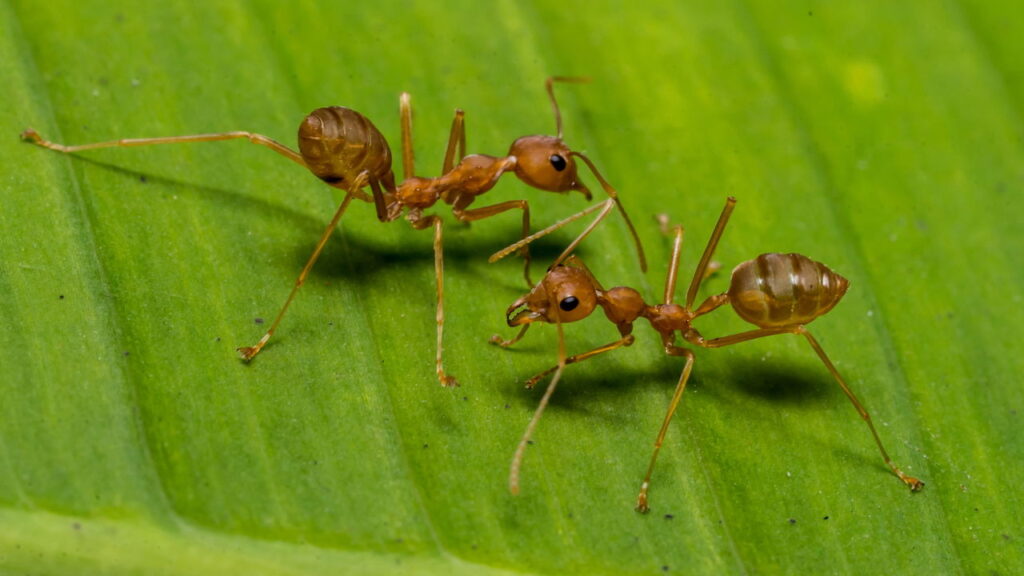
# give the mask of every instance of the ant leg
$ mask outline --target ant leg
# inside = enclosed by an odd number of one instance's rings
[[[558,369],[563,364],[567,364],[577,363],[597,355],[623,347],[631,346],[635,342],[635,337],[631,334],[627,334],[617,341],[607,344],[586,352],[568,357],[557,365],[542,372],[529,379],[526,383],[525,387],[530,390],[544,377]]]
[[[526,446],[530,443],[530,438],[538,422],[552,395],[564,369],[564,364],[560,364],[556,367],[557,371],[548,386],[532,418],[527,427],[521,440],[517,446],[510,469],[509,480],[509,489],[511,494],[518,495],[520,490],[519,483],[520,470],[523,457],[525,453]]]
[[[919,479],[906,475],[893,463],[884,447],[872,422],[870,415],[845,382],[820,345],[810,332],[801,326],[797,332],[805,337],[840,386],[870,430],[885,462],[892,471],[896,475],[914,492],[921,490],[925,484]]]
[[[559,339],[557,371],[550,382],[516,449],[510,468],[509,479],[509,489],[511,494],[515,495],[519,494],[519,480],[521,463],[533,432],[553,393],[566,364],[566,350],[563,327],[561,322],[556,320],[556,326]]]
[[[411,97],[408,92],[403,92],[400,96],[400,117],[402,140],[403,168],[403,179],[407,179],[415,177],[414,163],[415,163],[413,146],[412,141],[412,129],[411,125],[412,121]]]
[[[672,303],[674,296],[679,263],[681,246],[684,229],[681,225],[669,226],[669,218],[667,214],[656,214],[655,219],[659,226],[661,233],[666,236],[672,235],[676,236],[673,246],[673,250],[670,260],[668,276],[666,280],[666,287],[664,295],[664,303]],[[714,261],[709,262],[701,279],[701,282],[705,281],[721,268],[721,263]]]
[[[524,238],[528,236],[530,227],[530,213],[528,203],[524,200],[512,200],[488,206],[467,210],[457,208],[453,209],[453,214],[459,221],[470,222],[494,216],[509,210],[518,209],[522,210],[522,234]],[[521,254],[524,259],[524,278],[528,286],[534,286],[530,278],[530,264],[531,260],[528,245],[524,244],[521,247]]]
[[[867,411],[853,393],[816,340],[803,325],[786,327],[760,329],[705,341],[698,336],[694,337],[695,332],[686,334],[687,340],[694,344],[709,348],[717,348],[763,337],[786,333],[799,334],[804,336],[840,386],[870,430],[884,460],[893,473],[913,491],[918,491],[924,486],[923,482],[902,472],[892,461],[884,447]]]
[[[442,363],[444,314],[443,307],[443,255],[442,232],[442,219],[435,217],[433,223],[435,233],[434,238],[435,264],[435,270],[437,290],[437,308],[436,312],[437,334],[436,369],[439,381],[443,387],[454,387],[459,385],[455,378],[445,374]]]
[[[690,309],[695,299],[700,284],[706,276],[714,252],[720,240],[721,236],[735,206],[736,201],[734,197],[728,197],[725,206],[722,211],[702,256],[696,269],[687,294],[685,307]]]
[[[519,494],[519,481],[521,462],[533,431],[546,407],[563,372],[566,365],[581,361],[592,356],[624,346],[629,346],[634,342],[634,338],[630,333],[613,343],[595,349],[585,353],[566,358],[564,335],[561,322],[556,322],[559,336],[559,360],[556,366],[532,378],[527,384],[527,388],[532,388],[536,381],[550,373],[555,372],[516,450],[510,470],[509,483],[510,492],[514,495]]]
[[[520,331],[512,338],[507,340],[496,334],[491,336],[489,342],[504,348],[510,347],[522,339],[531,324],[524,324]]]
[[[464,112],[460,109],[456,109],[452,124],[443,164],[442,175],[447,174],[453,169],[456,162],[456,157],[460,162],[465,156],[466,144],[466,140],[464,120]],[[457,157],[456,156],[456,147],[458,148]]]
[[[673,302],[681,252],[682,243],[684,235],[684,228],[681,226],[674,226],[674,242],[667,275],[663,303],[670,304]]]
[[[443,280],[443,222],[436,214],[411,221],[412,226],[416,229],[424,229],[432,226],[434,230],[435,271],[437,294],[436,319],[437,329],[436,360],[436,372],[441,385],[447,387],[455,387],[460,385],[455,378],[446,374],[443,369],[443,329],[444,321],[443,298],[444,285]]]
[[[375,180],[370,180],[369,185],[372,191],[372,199],[366,197],[366,201],[372,201],[375,207],[377,219],[381,222],[389,222],[395,220],[401,213],[401,205],[396,202],[393,194],[386,194],[385,190],[382,190],[382,183]],[[359,192],[364,196],[366,194]]]
[[[666,345],[665,350],[671,356],[684,356],[686,361],[662,425],[656,440],[653,452],[648,469],[640,490],[635,508],[638,512],[645,513],[649,511],[647,494],[654,467],[670,423],[679,403],[691,373],[694,360],[694,354],[689,349],[671,345]]]
[[[288,297],[269,329],[256,345],[249,347],[241,347],[237,349],[244,361],[249,361],[256,356],[269,340],[276,329],[297,293],[299,289],[304,283],[309,272],[318,258],[321,252],[353,198],[354,194],[350,192],[346,194],[330,223],[325,230],[316,247],[296,281]],[[359,180],[365,179],[365,173],[362,173]]]
[[[608,200],[602,203],[594,205],[555,223],[546,228],[524,238],[491,255],[488,260],[491,264],[501,259],[515,251],[527,247],[530,243],[559,229],[570,223],[601,209],[601,211],[591,224],[567,247],[551,266],[555,266],[565,260],[581,241],[590,234],[600,221],[605,218],[613,206],[613,200]]]
[[[21,135],[22,139],[36,144],[42,147],[64,153],[72,153],[94,149],[116,147],[131,147],[164,144],[218,141],[244,138],[255,144],[264,146],[302,166],[307,167],[300,154],[266,136],[245,131],[175,136],[169,137],[141,138],[124,139],[80,145],[68,146],[48,141],[42,138],[34,129],[28,128]]]

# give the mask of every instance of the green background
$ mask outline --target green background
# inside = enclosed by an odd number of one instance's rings
[[[789,2],[751,1],[652,4],[642,10],[604,3],[194,3],[0,2],[0,321],[0,570],[14,574],[89,574],[570,573],[1019,573],[1024,569],[1022,391],[1024,121],[1024,10],[1019,2]],[[515,214],[446,229],[447,367],[464,386],[442,390],[433,375],[434,283],[430,233],[376,222],[369,204],[353,205],[272,343],[250,366],[237,360],[234,347],[256,342],[303,264],[341,195],[260,146],[234,142],[95,151],[71,159],[18,141],[25,126],[63,143],[246,129],[293,144],[297,124],[312,108],[337,104],[360,110],[397,145],[399,92],[413,94],[417,164],[425,176],[438,172],[453,109],[466,109],[470,151],[502,155],[516,136],[554,131],[542,80],[552,74],[592,76],[592,84],[559,87],[567,143],[589,154],[621,194],[649,253],[651,271],[640,274],[621,218],[610,218],[580,250],[604,285],[631,284],[652,299],[660,296],[670,244],[653,223],[658,212],[688,225],[682,276],[688,276],[727,194],[740,200],[717,256],[727,269],[764,251],[802,252],[851,279],[850,294],[812,329],[871,412],[896,463],[928,484],[913,496],[885,469],[863,424],[804,341],[786,336],[698,354],[695,372],[656,469],[648,516],[631,507],[682,362],[664,355],[653,330],[638,324],[635,346],[568,369],[526,457],[520,497],[505,490],[511,453],[541,393],[520,385],[555,359],[555,330],[540,326],[513,352],[486,344],[503,326],[503,309],[524,291],[517,259],[489,265],[486,256],[517,237]],[[509,177],[478,205],[525,197],[540,227],[587,206],[581,197],[537,193]],[[599,315],[566,330],[571,352],[612,341],[616,330]],[[746,328],[724,309],[699,324],[709,337]],[[573,235],[568,230],[539,245],[535,276]],[[724,290],[729,277],[718,273],[705,291]]]

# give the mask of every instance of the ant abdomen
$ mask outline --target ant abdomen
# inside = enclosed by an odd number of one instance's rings
[[[831,310],[842,298],[848,287],[848,280],[824,265],[799,254],[768,253],[740,264],[734,269],[728,294],[729,301],[737,314],[747,321],[761,328],[773,328],[806,324]]]
[[[334,106],[316,109],[307,116],[299,127],[298,142],[300,152],[307,167],[317,176],[329,184],[343,188],[365,170],[370,178],[382,182],[393,182],[390,149],[383,135],[366,117],[354,110],[344,107]]]

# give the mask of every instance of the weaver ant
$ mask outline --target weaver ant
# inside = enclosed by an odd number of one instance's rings
[[[645,318],[660,335],[666,355],[684,357],[686,361],[654,446],[654,451],[637,499],[636,510],[648,512],[648,491],[655,463],[671,420],[683,393],[694,363],[694,352],[676,344],[676,332],[689,344],[706,348],[718,348],[782,333],[802,335],[814,350],[868,426],[885,462],[896,476],[913,491],[919,491],[925,483],[903,473],[890,459],[866,410],[850,389],[817,341],[806,328],[807,324],[830,311],[846,293],[848,281],[824,265],[799,254],[764,254],[740,264],[733,270],[728,291],[708,298],[694,309],[696,295],[735,203],[735,198],[729,198],[696,268],[683,307],[673,302],[683,234],[682,227],[675,227],[675,236],[662,304],[650,305],[645,303],[638,291],[628,287],[602,288],[582,261],[573,254],[563,264],[551,267],[542,281],[508,308],[506,318],[509,326],[523,326],[511,341],[492,336],[492,343],[507,347],[521,339],[532,322],[555,323],[559,338],[558,364],[528,380],[526,386],[531,389],[542,377],[555,372],[516,450],[510,470],[509,487],[513,495],[519,492],[519,472],[525,449],[566,365],[633,344],[633,323],[640,318]],[[618,341],[567,358],[562,324],[580,320],[590,315],[597,307],[601,307],[609,321],[615,324],[621,337]],[[691,324],[694,320],[727,304],[744,320],[758,329],[706,340]]]
[[[592,193],[577,179],[576,157],[589,167],[622,215],[636,244],[641,267],[645,269],[646,265],[639,238],[614,189],[604,179],[588,157],[571,149],[563,142],[561,116],[553,88],[554,82],[581,82],[584,78],[552,77],[545,82],[555,115],[557,136],[526,135],[513,141],[507,156],[465,155],[466,140],[463,110],[456,110],[443,163],[442,175],[436,178],[416,177],[411,131],[412,115],[409,93],[400,94],[400,109],[404,180],[396,185],[389,146],[385,138],[367,118],[355,110],[338,106],[320,108],[309,114],[298,128],[299,153],[266,136],[245,131],[120,140],[72,146],[48,142],[30,127],[20,137],[43,147],[64,153],[72,153],[101,148],[244,139],[263,146],[308,169],[327,184],[344,191],[345,195],[269,329],[254,346],[237,348],[243,359],[249,361],[258,354],[272,336],[333,231],[353,199],[374,203],[378,220],[385,222],[396,221],[403,213],[415,230],[433,227],[437,294],[436,322],[437,326],[436,370],[440,383],[445,386],[457,386],[457,381],[443,370],[443,268],[442,221],[438,216],[422,214],[440,200],[451,206],[456,219],[463,222],[479,220],[517,209],[522,211],[522,237],[529,235],[529,206],[525,200],[511,200],[480,208],[468,209],[476,197],[492,189],[503,174],[511,172],[527,185],[541,190],[560,193],[579,191],[589,200]],[[524,258],[524,277],[530,287],[528,246],[522,243],[520,251]],[[569,217],[547,230],[555,229],[575,219]],[[455,164],[456,150],[461,161]],[[369,186],[372,195],[363,191]]]

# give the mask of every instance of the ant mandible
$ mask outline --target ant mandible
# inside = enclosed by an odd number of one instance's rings
[[[824,265],[799,254],[764,254],[740,264],[733,270],[728,291],[708,298],[694,309],[693,305],[701,281],[705,278],[712,256],[734,207],[735,199],[729,198],[697,266],[683,307],[673,301],[683,235],[683,227],[676,227],[663,304],[647,305],[636,290],[625,286],[604,290],[579,258],[571,255],[563,265],[552,266],[539,284],[509,307],[506,316],[509,326],[523,326],[511,341],[492,336],[492,343],[507,347],[521,339],[532,322],[555,323],[559,334],[558,364],[528,380],[526,387],[531,388],[546,375],[555,372],[516,450],[510,470],[509,487],[513,495],[519,492],[519,472],[525,449],[566,365],[582,361],[602,353],[633,344],[633,322],[644,317],[660,335],[666,355],[685,357],[685,364],[654,445],[654,451],[637,499],[636,508],[638,512],[648,512],[648,491],[655,463],[669,425],[689,378],[694,361],[694,352],[676,344],[676,332],[689,344],[707,348],[718,348],[782,333],[802,335],[814,350],[868,426],[885,462],[895,475],[914,492],[924,487],[924,482],[905,474],[893,463],[883,445],[867,411],[848,386],[817,341],[806,328],[807,324],[830,311],[846,293],[848,281]],[[590,315],[599,305],[621,334],[620,340],[567,358],[562,324],[580,320]],[[691,325],[694,320],[727,304],[744,320],[756,326],[755,330],[707,340]]]
[[[586,78],[552,77],[545,82],[556,120],[557,136],[526,135],[513,142],[507,156],[465,155],[466,140],[463,110],[456,110],[443,163],[442,176],[435,178],[415,176],[411,129],[412,117],[409,93],[400,94],[400,109],[404,180],[396,185],[392,169],[391,151],[385,138],[367,118],[355,110],[338,106],[316,109],[305,118],[298,130],[299,153],[266,136],[245,131],[120,140],[70,146],[49,142],[29,127],[20,136],[40,146],[65,154],[100,148],[245,139],[263,146],[308,169],[327,184],[344,191],[345,195],[269,329],[254,346],[237,348],[244,361],[251,361],[271,338],[330,236],[353,199],[374,203],[378,220],[385,222],[396,221],[403,213],[415,230],[433,227],[437,297],[436,318],[437,328],[436,373],[443,386],[458,386],[457,380],[443,370],[443,268],[442,221],[437,215],[424,215],[423,211],[441,200],[450,205],[457,221],[468,222],[488,218],[513,209],[522,210],[522,237],[529,235],[529,206],[525,200],[507,201],[484,207],[469,209],[476,197],[492,189],[504,173],[512,172],[527,185],[541,190],[560,193],[579,191],[589,200],[592,193],[577,179],[576,157],[590,168],[621,213],[636,244],[641,267],[647,269],[639,238],[614,189],[604,179],[588,157],[571,149],[563,142],[561,116],[553,88],[554,82],[583,82]],[[530,258],[527,244],[523,243],[518,249],[524,258],[524,276],[529,286],[533,285],[529,277]],[[557,229],[576,218],[570,216],[547,230]],[[461,161],[454,164],[456,148]],[[372,196],[364,191],[369,186]]]

